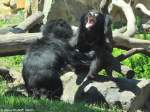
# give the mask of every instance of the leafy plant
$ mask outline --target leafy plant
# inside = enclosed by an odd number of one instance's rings
[[[124,64],[130,67],[134,70],[136,74],[136,78],[150,78],[150,58],[142,54],[136,54],[127,59],[122,62]],[[114,49],[113,54],[115,56],[117,56],[122,53],[126,51],[124,51],[119,49]]]

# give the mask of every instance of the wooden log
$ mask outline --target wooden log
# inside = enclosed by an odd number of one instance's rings
[[[15,27],[1,28],[0,30],[0,34],[6,34],[11,32],[14,33],[22,33],[27,31],[32,28],[33,28],[34,25],[41,23],[44,17],[44,14],[41,12],[39,11],[33,14],[27,18],[25,20]]]
[[[24,54],[27,47],[32,43],[39,38],[41,38],[41,33],[24,33],[20,34],[12,34],[0,35],[0,56],[8,56],[13,55]]]
[[[16,28],[23,29],[21,30],[26,31],[33,27],[35,24],[41,23],[44,17],[44,14],[41,12],[39,11],[35,13],[30,16],[17,26]]]
[[[28,46],[36,40],[42,37],[42,34],[40,33],[22,33],[20,34],[12,34],[0,35],[0,56],[7,56],[20,54],[24,54],[24,52]],[[150,55],[150,41],[146,40],[137,39],[133,38],[124,38],[120,36],[121,37],[117,36],[119,37],[115,37],[114,40],[115,46],[121,48],[119,47],[124,48],[130,49],[133,48],[144,48],[144,52],[141,52],[147,55]],[[76,27],[72,27],[74,32],[74,34],[73,38],[75,38],[79,35],[77,35],[78,31],[78,28]]]
[[[120,35],[119,37],[119,35],[114,38],[115,44],[117,46],[123,46],[127,48],[145,48],[149,46],[150,46],[150,41],[146,40],[139,39],[127,37],[125,38]]]

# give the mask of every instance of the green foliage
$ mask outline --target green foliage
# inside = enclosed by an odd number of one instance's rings
[[[150,78],[150,58],[142,54],[136,54],[127,59],[122,62],[124,64],[132,68],[136,73],[136,78]],[[115,56],[117,56],[122,53],[126,51],[124,51],[119,49],[114,49],[113,54]]]
[[[135,71],[137,73],[137,77],[140,78],[150,78],[150,58],[141,54],[142,55],[135,55],[134,57],[130,58],[131,66]]]
[[[132,68],[136,73],[136,78],[145,78],[150,79],[150,59],[149,57],[142,54],[136,54],[127,59],[122,62],[124,64]],[[142,34],[136,34],[134,38],[144,39],[146,40],[150,40],[150,34],[145,34],[146,33]],[[118,56],[120,54],[125,53],[125,51],[118,49],[114,49],[113,51],[113,55],[116,56]]]
[[[0,65],[3,66],[7,67],[8,68],[13,68],[19,70],[21,68],[23,59],[24,59],[24,56],[17,55],[17,56],[1,57],[0,58]]]
[[[10,19],[0,19],[0,27],[2,27],[13,26],[18,24],[24,20],[22,15],[18,14],[18,16],[11,17]],[[20,11],[20,13],[21,13],[21,12]]]
[[[137,34],[136,33],[135,38],[147,40],[150,40],[150,34],[143,33],[141,34]]]

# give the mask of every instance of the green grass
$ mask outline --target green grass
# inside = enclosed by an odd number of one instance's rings
[[[22,66],[22,62],[24,58],[24,56],[16,55],[18,56],[1,57],[0,58],[0,66],[3,66],[8,68],[12,68],[18,71],[20,71],[20,70]]]
[[[50,101],[46,99],[35,99],[31,97],[17,96],[14,95],[8,96],[5,95],[5,91],[8,89],[5,81],[1,79],[0,80],[0,112],[11,111],[16,112],[14,111],[28,112],[26,111],[37,112],[73,112],[121,112],[121,110],[120,109],[116,107],[112,107],[109,109],[103,106],[93,105],[88,105],[84,103],[75,104],[71,104],[65,103],[61,101]],[[9,68],[12,68],[20,71],[21,66],[22,68],[22,63],[24,56],[12,56],[8,57],[1,57],[0,60],[1,65],[3,65]]]
[[[96,105],[88,105],[84,103],[77,103],[73,104],[65,103],[61,101],[51,101],[46,99],[42,99],[38,100],[37,99],[21,97],[9,96],[10,97],[6,96],[0,96],[0,110],[7,109],[11,110],[13,109],[20,110],[18,109],[23,110],[27,110],[25,111],[29,110],[33,112],[121,112],[121,110],[120,110],[116,107],[111,107],[110,109],[106,108]]]

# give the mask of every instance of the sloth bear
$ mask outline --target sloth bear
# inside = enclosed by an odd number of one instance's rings
[[[87,75],[87,79],[93,79],[94,77],[100,70],[105,69],[108,75],[108,76],[112,77],[112,70],[114,70],[118,72],[121,72],[120,63],[117,59],[112,56],[113,42],[112,36],[111,35],[111,24],[110,17],[99,12],[94,10],[92,10],[82,16],[80,21],[79,34],[77,42],[76,49],[78,49],[80,53],[87,54],[93,51],[94,52],[92,55],[93,58],[89,66],[89,69]],[[110,33],[107,32],[109,32],[110,30]]]
[[[39,98],[42,97],[46,97],[50,99],[59,99],[62,94],[63,90],[63,88],[62,83],[60,79],[61,71],[69,62],[71,59],[72,49],[68,43],[68,41],[72,36],[72,30],[69,24],[65,21],[61,19],[57,20],[53,20],[46,24],[43,28],[43,37],[32,44],[27,51],[23,64],[23,68],[22,73],[25,84],[26,89],[29,95]]]

